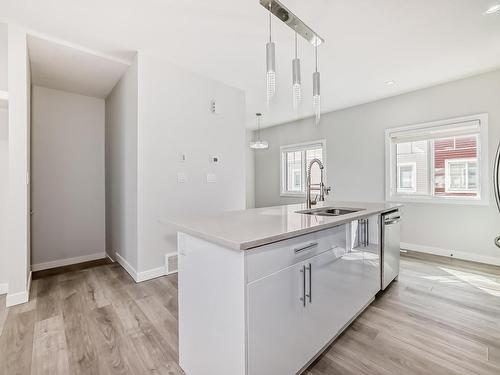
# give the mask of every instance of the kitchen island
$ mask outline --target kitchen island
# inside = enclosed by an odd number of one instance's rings
[[[238,375],[293,374],[301,372],[370,304],[381,287],[381,238],[380,215],[398,209],[398,205],[352,202],[324,202],[314,208],[325,206],[346,209],[347,213],[336,216],[320,216],[296,212],[305,210],[305,205],[289,205],[227,212],[216,215],[180,219],[175,222],[178,229],[179,273],[179,363],[188,375]]]

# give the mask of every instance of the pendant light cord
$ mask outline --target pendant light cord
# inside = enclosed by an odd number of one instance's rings
[[[257,115],[258,130],[257,131],[257,138],[259,142],[261,141],[260,132],[260,124],[261,120],[260,115]]]
[[[272,27],[271,16],[272,12],[271,11],[271,1],[269,4],[269,42],[272,42],[272,29],[271,25]]]
[[[298,50],[297,34],[296,28],[295,30],[295,57],[297,60]]]
[[[315,47],[315,71],[318,72],[318,46],[316,42]]]

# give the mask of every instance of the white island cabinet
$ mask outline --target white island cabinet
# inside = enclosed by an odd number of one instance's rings
[[[357,237],[358,219],[354,215],[352,221],[344,220],[341,224],[245,249],[232,248],[230,242],[212,241],[206,233],[195,234],[179,230],[179,362],[187,375],[287,375],[299,373],[311,363],[373,299],[380,288],[380,245],[378,241],[378,211],[369,219],[375,226],[369,243],[360,244]]]

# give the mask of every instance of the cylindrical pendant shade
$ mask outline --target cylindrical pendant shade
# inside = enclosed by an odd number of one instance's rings
[[[314,72],[313,75],[313,96],[319,96],[320,94],[320,73],[318,72]]]
[[[301,74],[300,63],[300,59],[296,58],[295,57],[292,61],[292,74],[293,84],[301,84]]]
[[[266,80],[267,102],[269,106],[271,100],[274,96],[276,91],[275,64],[275,44],[272,42],[268,42],[266,45]]]

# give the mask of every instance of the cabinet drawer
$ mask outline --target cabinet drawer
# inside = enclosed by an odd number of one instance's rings
[[[245,251],[246,263],[247,283],[254,281],[297,263],[328,250],[338,247],[340,249],[346,249],[346,228],[344,224],[339,226],[316,232],[293,238]]]

